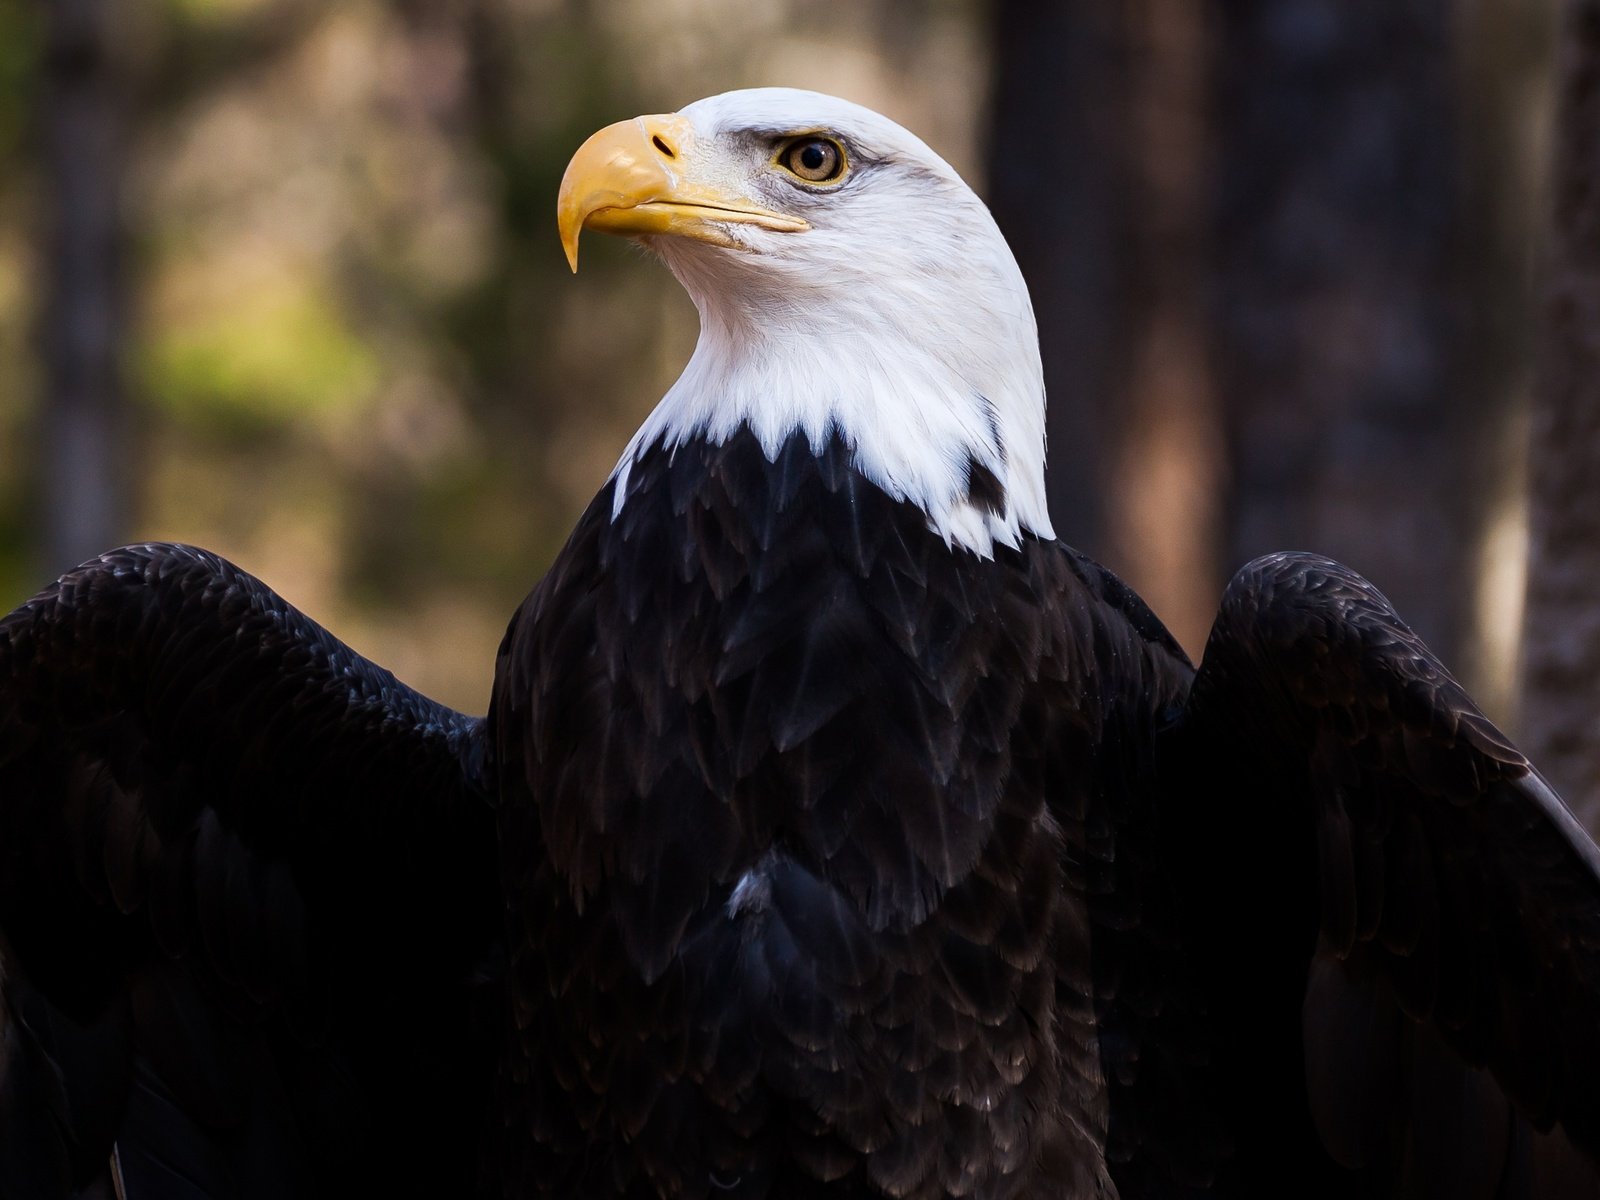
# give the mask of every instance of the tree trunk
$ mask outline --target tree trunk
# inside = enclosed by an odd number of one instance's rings
[[[1133,281],[1129,320],[1131,351],[1126,391],[1117,401],[1120,428],[1110,543],[1114,562],[1193,656],[1201,652],[1215,616],[1222,583],[1217,553],[1221,451],[1215,395],[1206,345],[1203,299],[1208,230],[1204,183],[1211,152],[1207,93],[1211,65],[1204,9],[1189,0],[1127,0],[1124,6],[1132,46],[1129,97],[1132,120],[1128,144],[1137,182],[1130,210],[1136,223],[1128,271]]]
[[[1522,743],[1527,752],[1593,832],[1600,828],[1600,0],[1567,0],[1562,31],[1553,193],[1554,208],[1543,319],[1540,383],[1536,391],[1530,452],[1530,554],[1523,652]]]
[[[990,203],[1028,281],[1038,321],[1048,398],[1048,493],[1057,535],[1123,575],[1191,651],[1199,650],[1216,608],[1213,516],[1215,458],[1198,299],[1205,217],[1197,198],[1205,148],[1203,19],[1189,0],[999,0],[995,7],[995,88],[989,168]]]
[[[1038,321],[1048,401],[1048,497],[1057,534],[1096,559],[1109,559],[1108,505],[1118,434],[1119,405],[1126,372],[1130,166],[1128,155],[1127,53],[1120,0],[998,0],[994,7],[995,56],[988,189],[991,208],[1027,279]]]
[[[1229,571],[1263,551],[1308,548],[1341,559],[1370,577],[1447,662],[1455,658],[1469,609],[1468,536],[1473,507],[1463,502],[1464,407],[1454,358],[1458,165],[1453,120],[1455,77],[1449,0],[1218,0],[1218,137],[1214,343],[1233,476],[1226,540]]]
[[[45,171],[44,203],[48,224],[45,277],[48,294],[43,330],[46,364],[42,473],[44,517],[41,549],[49,571],[64,569],[115,543],[125,528],[127,512],[123,398],[120,357],[125,323],[120,277],[123,234],[119,206],[125,98],[113,53],[114,0],[50,0],[39,104],[39,128]]]

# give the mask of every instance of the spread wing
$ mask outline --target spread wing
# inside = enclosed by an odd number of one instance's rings
[[[498,884],[481,723],[431,702],[346,647],[245,573],[207,552],[167,544],[117,549],[73,571],[0,623],[0,1196],[40,1198],[117,1185],[128,1199],[330,1194],[463,1194],[473,1186],[484,1101],[491,1092]]]
[[[1365,580],[1325,558],[1283,553],[1252,562],[1231,583],[1181,719],[1162,746],[1177,873],[1233,1075],[1241,1177],[1262,1186],[1293,1164],[1322,1163],[1330,1176],[1347,1171],[1381,1194],[1489,1197],[1552,1185],[1551,1160],[1531,1131],[1559,1126],[1591,1160],[1600,1154],[1600,853],[1551,789]]]

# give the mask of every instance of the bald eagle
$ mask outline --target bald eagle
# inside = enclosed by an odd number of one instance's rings
[[[664,260],[700,309],[700,343],[505,634],[487,719],[463,716],[416,694],[219,557],[183,545],[130,545],[76,568],[0,623],[0,1196],[543,1195],[570,1198],[1551,1195],[1559,1183],[1590,1190],[1600,1134],[1600,855],[1559,799],[1367,582],[1334,562],[1301,553],[1263,557],[1232,579],[1198,671],[1126,585],[1056,540],[1044,500],[1043,388],[1034,319],[1018,267],[981,202],[930,148],[878,114],[809,92],[755,89],[605,128],[578,149],[560,189],[558,227],[573,265],[584,228],[635,238]]]

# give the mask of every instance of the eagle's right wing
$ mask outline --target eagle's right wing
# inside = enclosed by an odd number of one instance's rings
[[[482,723],[431,702],[346,647],[248,575],[203,550],[145,544],[111,552],[73,571],[0,623],[0,1198],[35,1200],[120,1184],[127,1199],[382,1194],[461,1195],[472,1188],[499,1015],[494,960],[499,921],[498,888]]]

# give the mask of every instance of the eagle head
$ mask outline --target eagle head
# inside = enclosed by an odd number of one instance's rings
[[[770,455],[798,428],[819,447],[834,430],[847,438],[861,472],[893,496],[919,506],[946,543],[984,555],[1027,534],[1053,538],[1044,496],[1044,393],[1035,322],[1025,284],[1009,248],[983,203],[947,163],[911,132],[857,104],[807,91],[770,88],[730,92],[698,101],[676,113],[638,117],[609,126],[587,139],[568,166],[557,203],[561,239],[574,270],[583,229],[632,237],[660,256],[693,298],[701,317],[701,337],[688,365],[636,436],[618,466],[615,505],[627,502],[627,471],[642,449],[695,437],[723,441],[743,425],[752,429]],[[976,496],[972,480],[979,475],[999,484]]]

